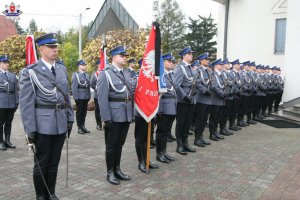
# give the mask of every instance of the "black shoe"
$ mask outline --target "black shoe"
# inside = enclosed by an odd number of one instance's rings
[[[238,131],[239,130],[238,127],[233,126],[229,126],[229,130]]]
[[[167,137],[167,142],[173,142],[173,140],[169,137]]]
[[[4,150],[3,151],[7,150],[6,146],[4,142],[0,142],[0,150]],[[2,136],[1,135],[1,137],[2,137]]]
[[[159,167],[159,165],[157,164],[155,164],[150,161],[149,164],[149,169],[158,169]]]
[[[86,133],[90,133],[91,132],[84,127],[86,126],[83,126],[81,127],[84,132]]]
[[[246,125],[244,123],[240,122],[239,123],[238,121],[237,126],[242,127],[246,127]]]
[[[119,185],[120,183],[120,182],[115,175],[114,171],[113,170],[109,170],[107,173],[107,181],[114,185]]]
[[[233,125],[238,131],[242,129],[242,128],[235,125]]]
[[[203,138],[200,139],[202,142],[203,143],[206,145],[210,145],[211,143],[211,142]]]
[[[210,138],[210,140],[216,141],[220,141],[219,140],[216,136],[217,135],[211,135]]]
[[[170,161],[175,161],[175,158],[171,156],[166,152],[164,152],[164,156]]]
[[[192,152],[192,153],[196,152],[196,149],[192,148],[190,145],[186,144],[185,143],[183,147],[185,151],[186,150],[188,152]]]
[[[221,130],[219,134],[217,134],[217,137],[221,135],[228,136],[230,135],[224,130]],[[219,139],[221,139],[220,137]]]
[[[82,128],[78,128],[78,134],[85,134],[84,130]]]
[[[5,145],[8,149],[9,148],[15,149],[17,147],[15,146],[9,141],[5,141]]]
[[[182,147],[181,146],[176,148],[176,152],[182,155],[187,155],[187,151]]]
[[[156,160],[160,162],[167,163],[171,162],[170,161],[170,160],[166,158],[164,154],[160,154],[156,156]]]
[[[194,141],[194,145],[200,147],[205,147],[206,145],[199,139]]]
[[[191,130],[190,129],[188,135],[193,135],[195,133]]]
[[[47,200],[45,196],[38,196],[37,195],[36,200]]]
[[[217,133],[215,134],[216,136],[219,140],[223,140],[225,138],[223,136]]]
[[[150,149],[153,149],[154,147],[154,145],[150,143]]]
[[[102,129],[103,131],[102,126],[98,125],[97,124],[96,129],[102,131]]]
[[[52,197],[48,197],[47,200],[59,200],[59,198],[55,195],[57,194],[53,194],[53,195],[50,196]]]
[[[245,125],[243,126],[250,126],[250,124],[243,121],[241,122]]]
[[[116,167],[115,171],[113,172],[115,172],[115,176],[120,180],[128,181],[131,180],[130,176],[127,175],[123,173],[119,167]]]
[[[149,172],[150,171],[146,169],[145,163],[139,163],[138,168],[141,172],[148,174]]]
[[[169,138],[173,140],[174,141],[177,139],[171,134],[169,134],[168,137]]]
[[[224,130],[229,136],[234,134],[232,133],[234,132],[230,132],[226,127]]]

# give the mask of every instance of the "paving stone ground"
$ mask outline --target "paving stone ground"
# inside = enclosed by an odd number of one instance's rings
[[[237,199],[246,200],[273,200],[277,199],[296,200],[300,199],[300,129],[277,129],[259,123],[254,126],[247,127],[222,141],[213,143],[207,148],[197,148],[197,153],[189,153],[187,157],[175,153],[176,142],[168,143],[168,152],[175,157],[176,161],[169,164],[160,164],[159,170],[152,170],[150,174],[143,174],[137,168],[137,159],[134,144],[134,124],[131,124],[127,139],[124,147],[121,165],[123,171],[131,175],[132,180],[128,182],[122,181],[120,186],[113,186],[106,181],[104,133],[95,129],[94,112],[88,112],[86,126],[91,130],[91,134],[81,135],[77,134],[77,127],[74,128],[69,143],[69,187],[66,189],[66,148],[64,147],[58,174],[57,195],[63,200],[79,200],[84,199],[88,200],[107,199],[135,199],[139,200],[148,199],[188,199],[223,200],[228,199],[233,200]],[[34,190],[32,180],[32,172],[33,158],[25,143],[23,127],[17,110],[13,124],[12,142],[17,145],[17,150],[0,151],[0,199],[30,200],[34,198]],[[155,162],[155,151],[151,150],[151,160]],[[189,136],[189,142],[193,144],[193,136]],[[206,139],[208,135],[207,129],[205,135]]]

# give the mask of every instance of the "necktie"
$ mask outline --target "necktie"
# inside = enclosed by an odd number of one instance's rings
[[[7,72],[4,72],[6,78],[8,81],[8,76]]]
[[[52,74],[56,77],[56,74],[54,66],[51,67]]]
[[[123,78],[125,79],[125,77],[123,73],[123,70],[120,70],[120,72]]]

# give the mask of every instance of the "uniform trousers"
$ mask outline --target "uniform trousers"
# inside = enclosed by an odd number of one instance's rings
[[[275,112],[278,111],[279,105],[281,101],[283,93],[284,92],[280,92],[275,94],[274,109]]]
[[[210,111],[209,122],[209,128],[213,130],[215,130],[218,126],[218,124],[220,120],[220,112],[223,106],[215,105],[211,105]]]
[[[239,115],[239,119],[242,120],[243,120],[244,116],[244,115],[248,114],[250,109],[249,108],[249,103],[250,105],[249,100],[250,100],[249,96],[242,95],[241,98],[241,107]]]
[[[234,108],[233,105],[234,101],[230,99],[226,99],[225,102],[225,106],[223,106],[221,107],[220,116],[220,129],[221,129],[225,128],[227,120],[229,120],[230,114],[234,112]]]
[[[158,120],[157,121],[156,138],[156,139],[165,141],[167,140],[167,136],[170,134],[174,120],[175,120],[175,115],[170,115],[162,114]]]
[[[75,99],[76,105],[76,118],[77,126],[79,127],[84,126],[85,122],[85,120],[87,112],[87,108],[89,100],[90,99],[77,99],[76,101]]]
[[[101,122],[100,109],[98,102],[98,99],[96,98],[94,98],[95,110],[95,118],[97,125],[101,125]]]
[[[229,119],[230,117],[230,122],[233,123],[234,123],[241,110],[241,98],[239,97],[234,97],[233,100],[233,112],[229,113],[230,114]],[[231,125],[233,125],[232,123]]]
[[[193,104],[182,103],[178,102],[177,105],[177,109],[176,122],[177,120],[176,126],[176,130],[175,132],[178,146],[182,146],[187,140],[189,132],[189,129],[192,122],[192,118],[194,106]]]
[[[259,115],[262,113],[263,103],[265,96],[256,96],[255,107],[255,112],[258,116]]]
[[[16,108],[0,108],[0,142],[3,142],[3,131],[6,136],[11,134],[12,123],[14,116],[14,114],[16,110]]]
[[[36,133],[34,142],[36,150],[36,157],[34,160],[33,176],[33,180],[37,196],[43,196],[45,197],[49,195],[42,179],[41,173],[42,173],[46,181],[48,187],[50,191],[51,195],[55,194],[55,188],[58,169],[59,161],[60,163],[61,153],[64,143],[67,134],[52,135],[48,135]],[[37,165],[39,164],[41,171]]]
[[[211,105],[201,103],[197,103],[195,106],[195,140],[202,139],[203,137],[203,135],[210,111],[210,107]]]

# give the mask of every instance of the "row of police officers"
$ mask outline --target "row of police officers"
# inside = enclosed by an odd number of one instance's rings
[[[238,59],[230,64],[227,59],[210,62],[208,53],[201,54],[194,60],[191,47],[186,47],[179,53],[181,60],[175,67],[173,53],[168,53],[163,56],[164,64],[164,72],[162,76],[167,86],[167,93],[161,94],[159,109],[156,119],[156,160],[168,164],[176,159],[167,153],[167,139],[171,134],[172,123],[176,120],[175,132],[177,144],[176,152],[182,155],[197,151],[188,142],[190,128],[193,124],[195,134],[194,145],[204,147],[211,144],[203,135],[207,122],[210,134],[209,138],[213,141],[223,140],[225,136],[233,134],[230,130],[236,131],[269,115],[272,111],[274,100],[275,104],[274,109],[277,111],[283,89],[283,81],[280,75],[280,69],[276,67],[271,68],[248,62],[240,63]],[[20,98],[16,97],[18,85],[14,74],[7,74],[6,66],[9,59],[1,57],[0,64],[1,68],[0,79],[1,99],[9,98],[5,105],[1,107],[1,125],[5,135],[5,142],[0,140],[1,147],[14,147],[10,142],[10,133],[13,114],[19,103],[22,120],[28,143],[35,145],[33,178],[37,199],[58,199],[55,193],[55,189],[58,166],[64,142],[70,135],[74,120],[74,114],[70,99],[69,89],[66,68],[62,63],[57,61],[58,55],[58,46],[56,34],[46,34],[36,40],[41,57],[39,61],[23,70],[20,74]],[[84,60],[78,61],[79,70],[72,75],[72,91],[76,104],[77,110],[76,117],[79,134],[89,133],[85,126],[85,121],[87,102],[91,98],[89,88],[95,89],[94,99],[97,103],[96,120],[100,130],[104,121],[105,143],[106,148],[105,155],[107,170],[107,181],[118,186],[122,180],[127,181],[132,178],[121,170],[121,156],[131,121],[135,121],[135,143],[138,160],[138,168],[141,172],[148,173],[152,169],[158,169],[158,165],[150,162],[150,169],[145,168],[146,158],[147,123],[133,107],[134,91],[137,84],[138,75],[130,68],[126,69],[128,56],[125,46],[117,46],[110,51],[111,63],[106,69],[94,73],[91,78],[86,73],[86,64]],[[10,118],[4,116],[4,111]]]

